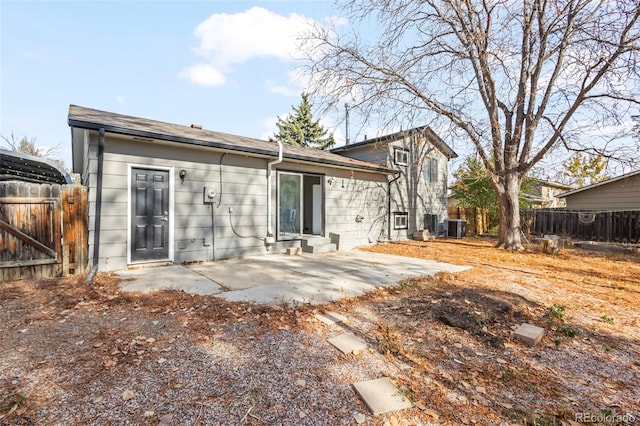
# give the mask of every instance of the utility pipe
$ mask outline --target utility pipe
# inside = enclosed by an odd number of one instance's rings
[[[269,245],[276,241],[273,237],[272,220],[272,198],[271,194],[272,190],[272,166],[281,163],[283,158],[283,146],[281,141],[276,139],[276,144],[277,142],[279,150],[278,153],[278,158],[274,160],[267,163],[267,239],[265,239],[265,244]]]
[[[216,244],[215,246],[216,234],[215,213],[215,209],[217,208],[214,204],[216,203],[212,202],[210,204],[211,208],[212,234],[212,255],[213,261],[217,261],[216,254]]]
[[[97,167],[96,186],[96,202],[94,222],[94,239],[93,262],[92,268],[85,281],[88,282],[92,281],[98,269],[99,263],[100,230],[101,222],[102,187],[103,169],[103,159],[104,147],[105,129],[100,127],[99,132],[97,159],[98,161]]]

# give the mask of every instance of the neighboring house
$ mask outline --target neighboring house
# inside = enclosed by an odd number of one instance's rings
[[[529,189],[524,196],[531,204],[531,208],[561,208],[566,206],[566,200],[557,196],[573,188],[571,186],[551,181],[534,178],[530,178],[531,184]]]
[[[390,189],[390,210],[392,214],[389,234],[391,239],[406,239],[416,230],[428,229],[433,235],[442,232],[444,221],[447,217],[448,160],[458,157],[456,153],[427,126],[424,126],[332,149],[331,152],[360,160],[384,165],[394,170],[394,176]]]
[[[560,194],[558,197],[566,200],[566,208],[573,210],[590,210],[611,211],[640,210],[640,170],[633,172]]]

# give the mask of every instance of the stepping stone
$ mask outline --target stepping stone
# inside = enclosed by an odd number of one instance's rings
[[[526,344],[530,346],[534,346],[539,343],[542,338],[544,334],[544,329],[527,323],[524,323],[518,327],[518,328],[513,334],[513,336]]]
[[[347,318],[340,314],[333,312],[328,312],[324,313],[319,313],[315,315],[315,318],[329,326],[339,323],[346,322]]]
[[[355,390],[360,397],[371,411],[374,416],[394,411],[411,408],[412,404],[409,400],[399,393],[398,389],[392,384],[387,377],[381,378],[353,384]]]
[[[367,343],[361,338],[350,333],[346,333],[339,336],[328,339],[328,342],[334,346],[339,350],[345,354],[350,353],[354,351],[361,351],[367,349]]]

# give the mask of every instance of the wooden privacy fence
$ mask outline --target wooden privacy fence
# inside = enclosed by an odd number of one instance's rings
[[[466,208],[454,206],[450,206],[448,209],[448,219],[463,219],[467,221],[467,233],[471,235],[480,235],[486,233],[490,226],[488,210],[475,207],[468,207]]]
[[[640,210],[626,211],[597,211],[554,209],[534,209],[522,212],[521,221],[524,232],[535,235],[546,235],[551,234],[580,239],[594,241],[628,243],[640,243]]]
[[[87,240],[87,188],[79,185],[40,184],[12,181],[0,183],[0,281],[6,281],[26,278],[47,277],[55,277],[85,273],[88,247]]]

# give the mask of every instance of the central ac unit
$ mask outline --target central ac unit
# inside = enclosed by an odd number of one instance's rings
[[[447,236],[450,238],[462,238],[466,237],[466,224],[467,226],[466,220],[458,219],[447,219]]]

